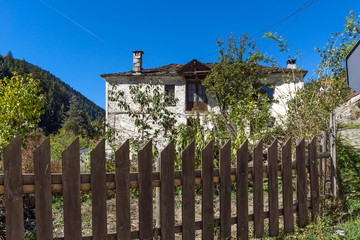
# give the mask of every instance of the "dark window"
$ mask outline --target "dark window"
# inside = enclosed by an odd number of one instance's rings
[[[175,85],[165,85],[165,93],[168,97],[169,95],[169,100],[172,102],[174,102],[175,96]]]
[[[193,110],[206,111],[207,109],[207,105],[206,88],[198,81],[188,81],[187,84],[187,90],[186,88],[187,93],[186,100],[187,100],[186,105],[186,110]]]
[[[269,99],[273,99],[274,95],[274,87],[272,86],[266,85],[262,85],[261,88],[261,93],[266,94],[267,94]]]

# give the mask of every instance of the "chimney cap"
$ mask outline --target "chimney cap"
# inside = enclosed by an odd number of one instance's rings
[[[296,64],[296,59],[289,59],[287,62],[287,64]]]
[[[134,50],[133,53],[139,53],[144,54],[144,51],[140,50]]]

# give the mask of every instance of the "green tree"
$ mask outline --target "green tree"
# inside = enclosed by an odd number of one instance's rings
[[[335,110],[340,104],[344,102],[351,91],[346,85],[345,57],[358,40],[360,35],[360,18],[355,16],[352,10],[346,20],[345,27],[342,32],[333,33],[327,42],[324,48],[316,48],[321,60],[315,72],[317,75],[306,83],[304,88],[300,89],[295,93],[290,95],[293,97],[287,102],[288,111],[285,117],[281,132],[291,136],[311,138],[319,133],[328,127],[329,114]],[[265,36],[276,41],[281,52],[288,52],[288,43],[281,37],[279,37],[275,34],[269,33]]]
[[[217,40],[219,51],[218,59],[220,63],[215,63],[210,73],[202,83],[206,88],[207,95],[214,100],[219,108],[220,114],[214,113],[207,119],[211,119],[217,130],[216,134],[220,134],[223,137],[236,139],[238,136],[238,131],[242,131],[240,135],[244,137],[244,131],[248,128],[256,129],[260,132],[259,124],[251,126],[254,117],[260,111],[262,116],[267,116],[266,121],[270,120],[270,114],[262,114],[269,111],[269,107],[264,107],[271,103],[266,98],[265,94],[259,94],[261,85],[260,80],[264,81],[270,72],[270,68],[259,65],[272,63],[272,59],[261,52],[255,43],[255,41],[248,38],[247,34],[243,34],[238,41],[232,35],[227,41]],[[253,116],[250,114],[245,114],[250,108],[253,112]],[[225,134],[217,131],[221,130],[225,130]]]
[[[174,105],[177,101],[177,100],[166,94],[161,83],[150,80],[147,84],[140,84],[129,86],[129,90],[130,96],[126,96],[124,91],[120,90],[116,90],[117,86],[115,84],[109,92],[109,100],[115,103],[120,110],[125,112],[133,121],[138,135],[131,139],[136,151],[145,143],[151,139],[154,141],[154,150],[156,154],[156,146],[160,136],[167,138],[173,138],[175,130],[171,127],[176,123],[175,115],[167,108]],[[116,129],[112,128],[108,128],[108,132],[112,130],[116,133]]]
[[[91,123],[91,120],[88,114],[79,104],[76,98],[77,97],[73,97],[71,101],[70,108],[66,115],[66,118],[63,125],[64,129],[71,131],[76,135],[80,135],[83,137],[90,137],[90,139],[93,135],[93,131]]]
[[[25,134],[29,133],[35,129],[40,121],[40,117],[43,112],[44,97],[40,92],[39,81],[29,76],[25,79],[21,76],[14,72],[12,77],[10,79],[6,77],[0,80],[0,151],[17,135],[22,134],[24,139],[26,139]]]

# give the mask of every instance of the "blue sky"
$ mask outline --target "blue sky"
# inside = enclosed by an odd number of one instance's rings
[[[300,64],[309,71],[310,76],[320,60],[314,48],[325,46],[327,40],[333,32],[342,31],[346,17],[350,10],[354,10],[356,15],[360,15],[360,0],[300,0],[296,1],[272,0],[232,1],[228,0],[216,1],[120,1],[64,0],[60,1],[48,0],[0,0],[0,54],[6,55],[10,49],[15,58],[24,59],[49,71],[67,83],[100,106],[105,108],[105,82],[99,75],[105,73],[124,72],[132,69],[132,50],[144,50],[143,68],[150,68],[173,63],[186,63],[195,58],[203,62],[213,62],[217,60],[217,49],[216,40],[221,36],[226,39],[232,34],[237,37],[246,32],[250,35],[260,32],[285,18],[305,4],[313,3],[307,8],[291,17],[276,28],[267,29],[285,36],[289,43],[292,54],[297,50],[301,51],[302,55]],[[285,55],[279,54],[273,43],[261,38],[262,34],[255,36],[261,49],[269,55],[275,56],[284,68],[287,59]]]

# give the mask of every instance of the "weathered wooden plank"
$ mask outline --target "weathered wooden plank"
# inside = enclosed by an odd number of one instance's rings
[[[79,143],[79,139],[77,138],[66,148],[62,154],[62,171],[63,193],[64,215],[64,235],[65,239],[74,240],[80,240],[82,236],[81,217],[81,211],[80,188],[80,162]]]
[[[51,182],[51,167],[50,144],[50,136],[33,152],[34,170],[35,198],[36,220],[36,235],[37,239],[53,239],[52,214],[52,205]]]
[[[19,135],[9,143],[4,149],[3,162],[4,160],[4,176],[5,198],[5,210],[6,236],[7,239],[24,239],[24,224],[23,201],[23,188],[22,169],[21,146],[21,136]]]
[[[226,238],[231,237],[231,142],[229,139],[225,144],[220,151],[220,167],[219,171],[220,183],[220,220],[221,218],[220,225],[220,236],[225,239]]]
[[[174,177],[174,160],[175,154],[174,141],[171,141],[167,147],[161,152],[160,167],[160,179],[161,183],[160,192],[161,190],[160,197],[160,212],[161,238],[170,240],[175,238],[174,231],[175,222],[174,199],[174,183],[173,185]]]
[[[310,182],[311,204],[312,221],[313,221],[319,216],[320,212],[320,200],[319,181],[318,166],[316,154],[317,154],[317,141],[316,137],[314,137],[308,146],[309,158],[309,166]]]
[[[143,149],[138,152],[138,162],[139,194],[139,229],[140,239],[149,239],[153,238],[153,197],[152,174],[152,163],[153,159],[152,152],[152,141],[149,141],[144,147]]]
[[[126,140],[122,145],[115,153],[115,170],[116,192],[116,219],[117,239],[122,240],[131,239],[130,209],[130,193],[129,166],[130,162],[129,153],[129,140]]]
[[[284,232],[286,233],[290,233],[294,231],[294,224],[293,201],[293,194],[292,177],[292,173],[291,142],[291,138],[289,138],[286,142],[284,146],[282,148],[282,176],[283,198],[284,220]]]
[[[268,163],[268,175],[269,173],[268,182],[268,188],[269,194],[268,192],[269,208],[270,215],[269,220],[269,236],[273,237],[278,235],[279,233],[279,219],[278,210],[279,206],[278,199],[278,173],[277,175],[278,170],[277,163],[278,165],[277,156],[277,149],[278,141],[276,140],[275,139],[268,149],[268,157],[267,155]]]
[[[298,226],[302,228],[306,226],[308,213],[307,212],[307,186],[306,182],[307,178],[305,170],[306,166],[305,151],[305,140],[303,139],[298,142],[298,143],[296,147],[296,159],[297,181],[297,190],[298,212]]]
[[[105,140],[103,139],[91,152],[90,156],[91,158],[91,181],[92,203],[92,230],[93,238],[101,240],[106,238],[107,232],[107,228],[106,193],[106,176],[105,153]]]
[[[195,239],[195,181],[194,183],[195,176],[194,171],[195,173],[195,143],[193,140],[182,153],[182,174],[181,179],[182,177],[182,239],[186,240]]]
[[[331,167],[330,171],[331,187],[331,191],[334,197],[338,196],[337,195],[337,175],[336,177],[337,172],[336,167],[337,169],[336,149],[336,131],[337,133],[336,126],[336,119],[335,114],[331,113],[330,116],[330,132],[329,137],[330,153],[331,157],[330,158],[330,167]]]
[[[325,194],[326,176],[326,159],[322,158],[320,158],[320,190],[322,194]],[[323,130],[324,131],[321,131],[320,150],[320,152],[321,154],[326,152],[327,148],[327,132]]]
[[[254,217],[254,230],[256,238],[262,238],[264,234],[264,207],[263,184],[263,157],[262,150],[263,144],[261,139],[256,146],[253,152],[253,185],[254,183],[253,190],[253,195]]]
[[[201,164],[202,173],[201,177],[202,181],[202,240],[209,240],[214,239],[214,220],[213,191],[214,187],[213,182],[213,146],[214,142],[212,139],[205,147],[202,151],[201,156],[202,161]]]
[[[236,183],[237,189],[236,193],[237,219],[237,239],[248,239],[249,226],[248,219],[248,161],[248,141],[247,139],[237,151],[237,158],[236,179]]]

